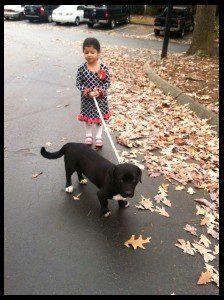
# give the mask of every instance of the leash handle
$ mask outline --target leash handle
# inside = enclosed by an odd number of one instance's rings
[[[95,103],[97,109],[100,116],[100,118],[102,122],[108,137],[114,151],[117,159],[119,164],[121,161],[115,146],[109,132],[103,117],[99,107],[97,101],[95,97],[93,97],[93,99]]]

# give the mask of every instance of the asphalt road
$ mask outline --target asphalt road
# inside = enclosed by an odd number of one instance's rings
[[[80,43],[89,33],[82,32],[77,29],[75,33],[68,28],[47,29],[47,24],[30,24],[23,21],[22,25],[15,22],[5,22],[5,100],[4,118],[5,159],[4,246],[4,275],[5,295],[110,295],[157,295],[162,294],[169,295],[173,293],[177,295],[209,295],[218,294],[218,288],[212,284],[197,286],[197,280],[204,267],[203,259],[198,253],[193,257],[173,246],[180,237],[190,241],[190,235],[182,228],[187,224],[199,224],[200,218],[196,216],[194,198],[185,192],[174,192],[174,188],[170,186],[169,197],[172,201],[171,217],[167,218],[145,211],[138,211],[134,205],[140,200],[140,196],[152,197],[157,194],[158,186],[166,180],[162,178],[150,178],[143,172],[143,183],[137,186],[135,197],[130,201],[131,205],[128,209],[120,210],[115,201],[110,202],[112,216],[106,219],[100,216],[96,188],[90,183],[86,186],[79,186],[76,175],[73,175],[74,195],[82,193],[81,200],[76,200],[64,191],[65,179],[63,159],[47,160],[39,155],[40,147],[50,141],[53,145],[46,148],[52,151],[57,150],[67,141],[82,142],[84,130],[81,122],[76,121],[76,116],[79,111],[80,101],[79,91],[75,87],[74,77],[77,65],[83,61]],[[101,32],[93,35],[100,37],[101,43],[112,43],[116,45],[127,45],[131,47],[161,46],[155,42],[110,36]],[[146,245],[146,249],[135,250],[126,248],[123,244],[133,234],[151,238],[151,243]],[[116,163],[116,159],[108,141],[100,154]],[[35,179],[32,175],[39,172],[44,173]],[[184,45],[170,45],[170,49],[176,47]],[[206,195],[203,191],[196,196]],[[212,264],[217,268],[217,261]],[[118,149],[124,149],[117,144]],[[72,42],[70,47],[67,42]]]

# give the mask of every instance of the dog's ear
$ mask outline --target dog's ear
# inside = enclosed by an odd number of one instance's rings
[[[139,176],[138,179],[140,182],[141,183],[142,183],[141,178],[142,174],[142,170],[138,167]]]
[[[111,183],[115,182],[114,181],[114,174],[116,166],[112,166],[114,167],[111,167],[108,171],[109,178]]]

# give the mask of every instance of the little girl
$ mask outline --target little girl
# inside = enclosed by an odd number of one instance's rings
[[[107,66],[103,63],[99,61],[100,53],[100,44],[98,40],[94,38],[86,38],[83,43],[83,51],[86,62],[78,66],[76,81],[76,86],[81,92],[81,111],[78,116],[78,120],[85,122],[86,133],[86,137],[84,142],[89,145],[92,145],[93,141],[93,137],[92,130],[93,124],[96,124],[96,134],[95,147],[103,147],[102,132],[102,126],[100,117],[94,102],[93,98],[95,96],[104,119],[106,120],[109,119],[110,115],[107,98],[107,90],[110,85],[110,77],[109,72]]]

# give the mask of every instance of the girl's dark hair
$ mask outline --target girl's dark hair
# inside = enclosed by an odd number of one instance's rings
[[[85,47],[89,47],[91,46],[95,48],[99,53],[100,51],[100,45],[99,41],[95,38],[86,38],[83,43],[83,52]]]

